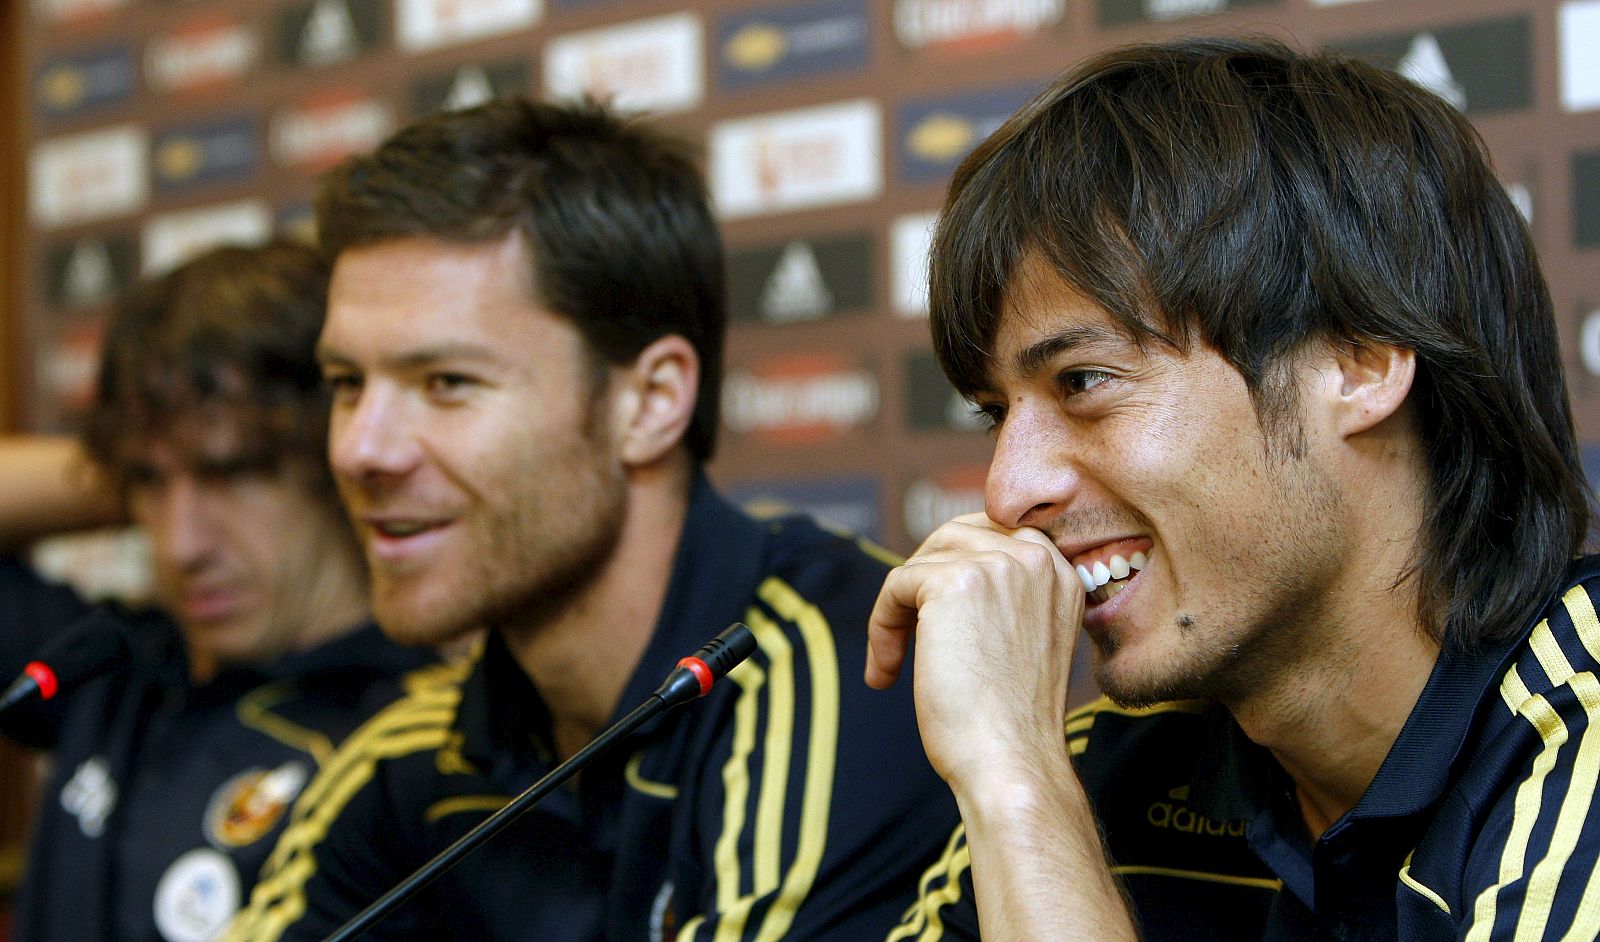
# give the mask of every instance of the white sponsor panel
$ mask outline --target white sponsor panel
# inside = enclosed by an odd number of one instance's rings
[[[704,28],[699,16],[686,12],[555,37],[547,46],[545,54],[545,92],[550,98],[573,99],[588,95],[624,111],[646,110],[662,113],[696,108],[704,97]]]
[[[1310,0],[1312,6],[1333,6],[1342,5],[1360,2],[1368,2],[1368,0]]]
[[[406,51],[420,51],[483,39],[533,26],[543,14],[543,0],[398,0],[396,43]]]
[[[1589,313],[1583,321],[1580,330],[1579,355],[1585,370],[1591,375],[1600,377],[1600,308]]]
[[[1146,17],[1155,20],[1170,19],[1223,11],[1227,6],[1227,0],[1145,0],[1144,6]]]
[[[1569,0],[1561,5],[1559,16],[1559,34],[1562,107],[1568,111],[1581,111],[1600,108],[1600,56],[1594,52],[1600,45],[1600,0]]]
[[[257,244],[269,238],[272,232],[272,214],[266,203],[258,200],[243,200],[234,202],[152,216],[145,225],[142,235],[142,255],[145,275],[155,275],[166,271],[210,248],[224,244]]]
[[[148,132],[142,125],[126,124],[48,140],[34,147],[30,160],[29,202],[32,221],[42,226],[52,227],[107,218],[134,212],[143,206],[149,197]]]
[[[723,412],[725,422],[734,433],[758,433],[775,442],[807,443],[825,439],[869,422],[877,415],[880,399],[877,377],[868,369],[830,368],[825,366],[814,371],[763,374],[746,370],[730,370],[724,385]]]
[[[1027,35],[1061,20],[1065,11],[1065,0],[900,0],[894,6],[894,24],[897,37],[903,45],[912,48],[934,45],[956,44],[1006,34]]]
[[[904,520],[908,536],[918,544],[939,527],[957,516],[984,510],[984,468],[974,467],[948,472],[936,478],[919,478],[908,485],[903,496]]]
[[[891,225],[890,240],[891,272],[891,293],[894,310],[903,317],[926,317],[929,312],[928,281],[929,277],[929,256],[933,234],[938,218],[937,211],[897,217]]]
[[[250,71],[261,57],[261,40],[254,31],[236,22],[221,20],[182,26],[168,35],[154,37],[146,47],[145,62],[146,81],[154,91],[171,92],[235,79]]]
[[[710,179],[718,212],[729,218],[802,209],[867,200],[879,195],[883,184],[882,110],[875,100],[859,99],[830,105],[772,113],[717,123],[710,132]]]
[[[355,93],[337,93],[308,99],[282,109],[273,116],[270,132],[270,145],[274,159],[281,165],[320,169],[328,167],[349,155],[374,149],[390,132],[395,124],[392,108],[381,101]]]
[[[37,14],[44,19],[55,22],[78,20],[91,17],[117,9],[127,5],[128,0],[35,0],[34,7]]]

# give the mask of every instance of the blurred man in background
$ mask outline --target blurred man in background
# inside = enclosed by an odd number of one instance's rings
[[[1600,935],[1600,816],[1593,813],[1600,757],[1600,560],[1579,557],[1590,518],[1550,299],[1527,231],[1464,116],[1427,90],[1358,60],[1303,54],[1267,42],[1196,40],[1110,51],[1075,69],[999,129],[957,171],[934,245],[932,286],[934,343],[948,376],[991,418],[996,437],[984,512],[946,524],[888,581],[873,618],[873,683],[889,683],[914,632],[922,740],[959,802],[965,827],[892,940],[987,939],[1592,939]],[[1071,653],[1081,625],[1094,645],[1102,702],[1064,719]]]
[[[367,551],[376,617],[393,638],[437,645],[481,624],[492,629],[481,657],[460,682],[417,692],[364,727],[305,791],[234,939],[321,939],[643,701],[680,659],[737,619],[753,628],[760,649],[701,700],[641,729],[366,934],[372,940],[444,935],[484,940],[861,939],[875,937],[909,905],[916,875],[938,856],[955,810],[918,747],[909,692],[875,695],[856,680],[865,663],[864,621],[887,568],[870,549],[797,518],[758,523],[722,500],[701,471],[714,447],[726,309],[722,248],[696,165],[677,141],[599,110],[509,100],[423,120],[325,179],[318,200],[318,227],[336,269],[320,355],[333,398],[330,449],[341,491]]]
[[[0,717],[0,731],[21,743],[50,751],[53,771],[43,791],[15,925],[21,939],[197,942],[215,937],[246,895],[296,795],[347,732],[401,693],[404,677],[430,660],[422,651],[393,646],[368,620],[365,567],[339,506],[325,457],[326,398],[312,352],[325,312],[328,267],[315,250],[279,242],[262,248],[220,248],[132,291],[110,321],[95,401],[81,442],[46,438],[0,440],[0,538],[13,552],[34,536],[128,516],[145,532],[151,551],[154,607],[115,611],[128,633],[128,652],[114,672]],[[41,646],[89,610],[84,599],[44,581],[15,558],[0,561],[0,676],[13,677]]]

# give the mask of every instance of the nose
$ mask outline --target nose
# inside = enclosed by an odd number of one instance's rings
[[[151,543],[152,552],[163,567],[176,571],[191,572],[201,569],[214,552],[216,536],[216,522],[206,490],[192,475],[178,474],[170,477],[161,485],[158,492],[145,499],[149,510],[144,516],[143,524]]]
[[[334,472],[342,478],[358,482],[372,481],[402,475],[414,467],[419,453],[414,439],[407,431],[404,401],[400,396],[380,383],[369,381],[350,401],[334,403],[329,428],[329,454]]]
[[[1081,476],[1072,458],[1069,444],[1049,410],[1030,407],[1027,403],[1018,403],[1010,408],[1006,420],[997,433],[996,444],[985,485],[985,510],[992,521],[1007,527],[1041,526],[1065,509],[1080,488]]]

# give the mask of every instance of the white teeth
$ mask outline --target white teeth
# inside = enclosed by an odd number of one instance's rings
[[[1147,564],[1148,560],[1146,554],[1142,552],[1135,552],[1127,562],[1131,570],[1142,570]]]
[[[1127,578],[1130,573],[1130,565],[1121,555],[1115,555],[1110,559],[1109,571],[1113,579],[1122,579]]]
[[[1075,570],[1084,587],[1086,592],[1093,592],[1097,587],[1094,577],[1086,567],[1078,565]]]
[[[1111,578],[1111,572],[1103,562],[1098,561],[1093,565],[1092,574],[1097,587],[1105,585]]]

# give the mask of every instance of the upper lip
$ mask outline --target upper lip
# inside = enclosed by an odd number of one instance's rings
[[[1102,546],[1127,540],[1139,538],[1140,534],[1125,534],[1119,535],[1086,539],[1065,543],[1057,541],[1056,545],[1062,556],[1070,562],[1076,557]]]

